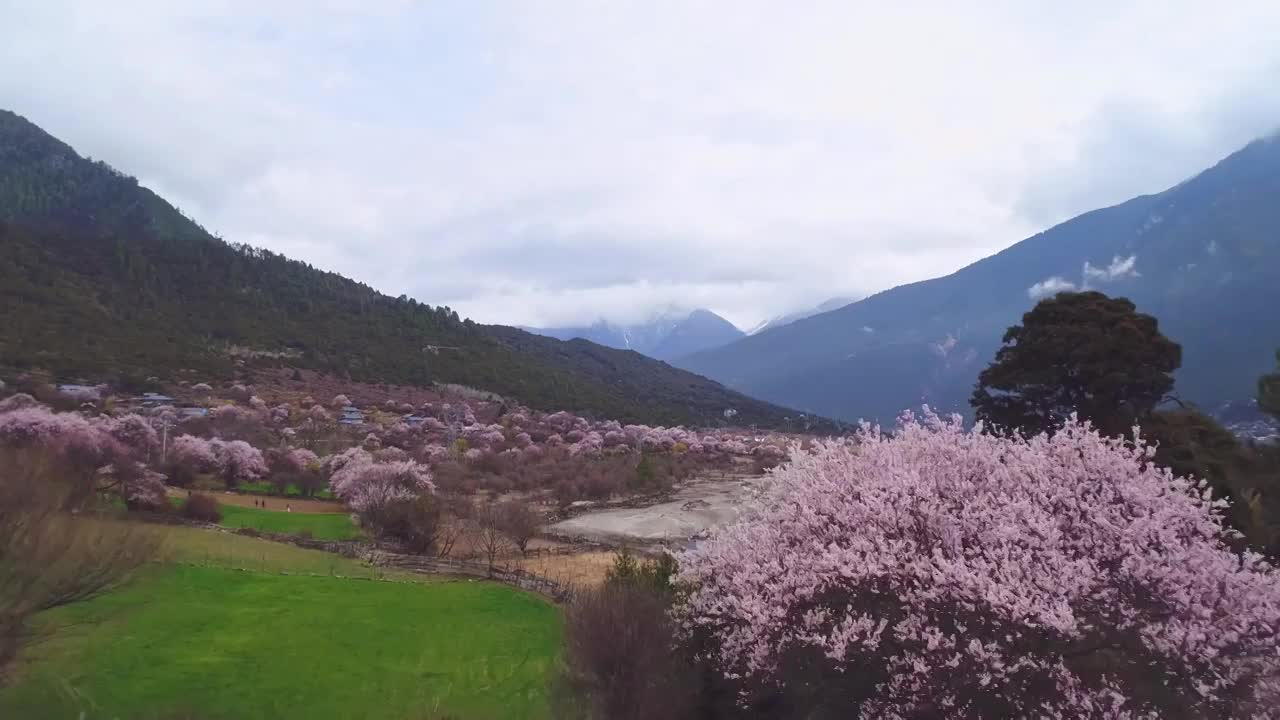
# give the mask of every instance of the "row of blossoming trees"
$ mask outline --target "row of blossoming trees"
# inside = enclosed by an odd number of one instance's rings
[[[19,394],[0,401],[0,446],[47,451],[58,458],[63,471],[75,474],[76,485],[86,494],[97,491],[115,493],[131,508],[159,506],[164,496],[164,476],[149,467],[148,462],[160,447],[160,437],[148,419],[132,414],[117,417],[105,416],[85,416],[75,412],[55,412],[37,403],[29,396]]]
[[[15,446],[43,446],[74,457],[101,490],[116,489],[130,507],[161,506],[165,484],[184,486],[211,480],[230,488],[269,479],[282,491],[292,486],[306,495],[325,489],[357,509],[376,495],[433,493],[438,483],[448,492],[468,494],[477,490],[547,492],[566,502],[583,498],[601,499],[617,493],[657,491],[684,476],[711,467],[731,467],[744,461],[769,467],[782,459],[784,440],[735,432],[699,433],[692,430],[594,421],[567,412],[539,413],[494,402],[461,400],[413,405],[388,401],[381,409],[368,409],[368,422],[352,429],[335,420],[351,400],[340,394],[325,406],[306,397],[299,402],[269,404],[242,385],[232,385],[220,392],[198,383],[187,391],[213,405],[206,415],[182,415],[170,407],[113,414],[102,407],[106,389],[95,389],[94,397],[74,398],[81,410],[58,412],[22,393],[0,400],[0,443]],[[639,463],[642,455],[662,456],[656,465]]]

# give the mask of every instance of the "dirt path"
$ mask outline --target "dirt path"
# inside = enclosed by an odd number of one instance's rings
[[[216,498],[220,504],[254,508],[257,501],[262,501],[265,505],[265,509],[284,512],[288,508],[293,512],[324,514],[322,513],[349,513],[348,509],[340,503],[333,501],[249,495],[226,492],[209,493]],[[184,498],[188,494],[183,490],[169,487],[168,494],[172,497]]]

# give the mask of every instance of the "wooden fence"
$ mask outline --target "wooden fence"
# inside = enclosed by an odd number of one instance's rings
[[[557,601],[566,600],[571,592],[568,585],[505,563],[490,564],[477,561],[398,553],[367,542],[351,541],[325,541],[285,534],[269,533],[241,527],[235,533],[327,552],[358,559],[372,566],[393,568],[421,573],[483,578],[541,594]]]
[[[506,564],[491,564],[475,561],[374,551],[363,559],[376,566],[390,567],[414,572],[483,578],[541,594],[562,602],[570,596],[572,588],[568,585]]]
[[[420,573],[482,578],[544,595],[558,602],[566,601],[572,590],[570,585],[510,565],[504,562],[492,564],[478,561],[397,553],[368,542],[354,541],[329,541],[288,534],[266,532],[250,528],[229,529],[212,523],[191,520],[168,514],[147,514],[146,520],[168,524],[182,525],[258,538],[336,554],[360,560],[372,566],[395,568]],[[574,548],[530,548],[529,555],[555,555],[572,553]]]

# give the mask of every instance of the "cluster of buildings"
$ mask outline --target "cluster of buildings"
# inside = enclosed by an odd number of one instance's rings
[[[146,392],[141,395],[130,399],[129,403],[135,407],[148,409],[171,408],[181,420],[194,417],[207,417],[210,410],[206,407],[178,407],[174,398],[160,393]]]

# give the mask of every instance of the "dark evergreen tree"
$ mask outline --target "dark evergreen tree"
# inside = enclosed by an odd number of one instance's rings
[[[1258,404],[1264,410],[1280,418],[1280,349],[1276,354],[1277,368],[1276,372],[1264,375],[1258,380]]]
[[[1131,301],[1092,291],[1062,294],[1043,300],[1023,316],[1023,323],[1009,328],[992,365],[983,371],[970,401],[978,419],[1000,430],[1032,434],[1053,430],[1074,412],[1108,434],[1121,435],[1150,413],[1173,390],[1173,373],[1181,364],[1181,347],[1163,336],[1154,317],[1137,312]]]

